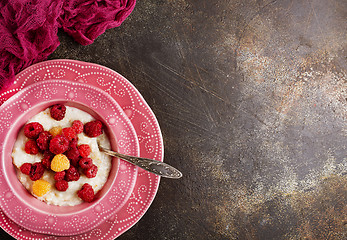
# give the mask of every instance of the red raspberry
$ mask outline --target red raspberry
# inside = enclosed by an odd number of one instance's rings
[[[91,149],[89,145],[85,144],[80,144],[82,145],[78,146],[78,150],[81,156],[84,157],[88,157],[91,152]]]
[[[51,133],[47,132],[49,131],[44,131],[42,132],[41,132],[36,140],[36,142],[39,148],[43,151],[48,149],[49,147],[49,143],[52,137]]]
[[[87,202],[92,202],[94,198],[94,191],[91,185],[87,183],[85,183],[82,187],[77,193],[80,198],[84,201]]]
[[[30,179],[33,181],[35,181],[39,179],[43,176],[45,170],[44,167],[41,162],[37,162],[33,164],[31,168],[30,175]]]
[[[27,124],[24,126],[24,135],[28,138],[32,139],[36,139],[39,135],[40,133],[44,131],[43,127],[40,123],[36,122],[32,122]]]
[[[79,167],[80,165],[81,169],[85,169],[86,170],[92,167],[93,166],[93,162],[91,158],[81,158],[79,161]]]
[[[44,150],[43,156],[44,158],[48,158],[48,159],[52,160],[55,155],[56,154],[54,154],[48,150],[46,150],[45,152]]]
[[[68,182],[64,180],[60,180],[56,182],[55,185],[56,189],[59,191],[66,191],[68,188]]]
[[[52,118],[58,121],[62,120],[65,116],[66,111],[66,107],[64,105],[60,104],[55,104],[57,105],[53,105],[50,110],[50,114]]]
[[[93,164],[90,168],[84,170],[84,174],[85,174],[87,178],[94,178],[96,176],[98,169],[98,167],[97,166]]]
[[[97,120],[89,122],[84,125],[84,133],[89,137],[96,137],[102,134],[102,132],[103,126],[101,121]]]
[[[68,150],[69,146],[69,142],[67,138],[66,137],[61,135],[56,135],[50,142],[50,144],[49,149],[52,153],[57,154],[63,153]]]
[[[70,181],[77,181],[80,177],[80,175],[78,171],[74,166],[69,166],[71,167],[67,170],[66,171],[65,180],[69,182]]]
[[[65,175],[66,175],[65,171],[60,171],[62,172],[56,172],[54,175],[54,180],[57,181],[64,180]]]
[[[70,161],[70,164],[76,167],[78,167],[78,162],[80,158],[80,154],[77,148],[78,147],[72,147],[74,148],[70,148],[65,154]]]
[[[29,154],[35,155],[36,154],[40,151],[39,147],[37,145],[35,140],[28,140],[25,145],[25,152]]]
[[[77,148],[78,140],[78,138],[76,134],[76,138],[72,139],[69,144],[69,147],[72,148]]]
[[[25,163],[20,167],[20,171],[24,174],[29,175],[31,170],[32,164],[30,163]]]
[[[44,152],[43,157],[41,161],[41,162],[44,166],[46,169],[50,169],[51,163],[52,158],[53,160],[54,155],[55,154],[53,154],[49,151],[48,150]]]
[[[64,136],[70,141],[75,138],[76,134],[75,130],[71,127],[67,128],[63,128],[62,131],[62,135]]]
[[[41,162],[46,169],[50,169],[51,164],[51,160],[47,158],[43,158],[41,161]]]
[[[70,160],[70,165],[74,166],[76,168],[80,167],[79,166],[79,164],[80,156],[79,158],[72,160]]]
[[[76,133],[77,134],[82,133],[83,131],[83,123],[79,120],[75,120],[74,122],[73,120],[72,127],[75,131]]]

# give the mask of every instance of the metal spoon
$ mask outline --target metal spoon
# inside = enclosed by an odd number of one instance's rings
[[[117,152],[107,149],[98,144],[100,150],[109,155],[112,156],[119,158],[137,166],[143,169],[160,176],[168,178],[177,179],[182,177],[183,176],[181,172],[175,168],[165,163],[155,160],[151,159],[132,156],[121,154]]]

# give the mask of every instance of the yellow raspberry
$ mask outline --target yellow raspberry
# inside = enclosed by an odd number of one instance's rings
[[[55,155],[51,162],[51,169],[56,172],[60,172],[66,170],[70,168],[70,162],[68,158],[63,154],[58,154],[56,155]]]
[[[40,179],[41,180],[34,181],[32,188],[33,188],[33,194],[34,194],[39,197],[43,196],[44,195],[49,191],[51,187],[50,183],[44,180]]]
[[[58,126],[56,127],[54,127],[49,130],[49,131],[54,138],[56,135],[60,135],[62,132],[62,128]]]

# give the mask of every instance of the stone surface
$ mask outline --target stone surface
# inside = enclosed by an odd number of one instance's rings
[[[136,86],[156,114],[163,133],[165,149],[165,162],[180,168],[185,176],[179,180],[162,179],[157,196],[148,211],[138,223],[118,239],[171,239],[346,239],[347,180],[346,176],[347,96],[346,65],[346,2],[342,0],[284,0],[158,1],[138,1],[133,14],[118,28],[108,30],[91,45],[85,47],[77,44],[63,32],[59,33],[61,44],[49,59],[67,58],[101,64],[122,74]]]

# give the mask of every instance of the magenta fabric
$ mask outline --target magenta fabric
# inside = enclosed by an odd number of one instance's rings
[[[135,7],[136,0],[0,0],[0,92],[5,90],[12,84],[17,73],[34,63],[45,60],[60,44],[57,34],[58,28],[61,28],[75,39],[79,43],[83,45],[88,45],[94,42],[94,40],[108,29],[118,27],[129,15]]]

